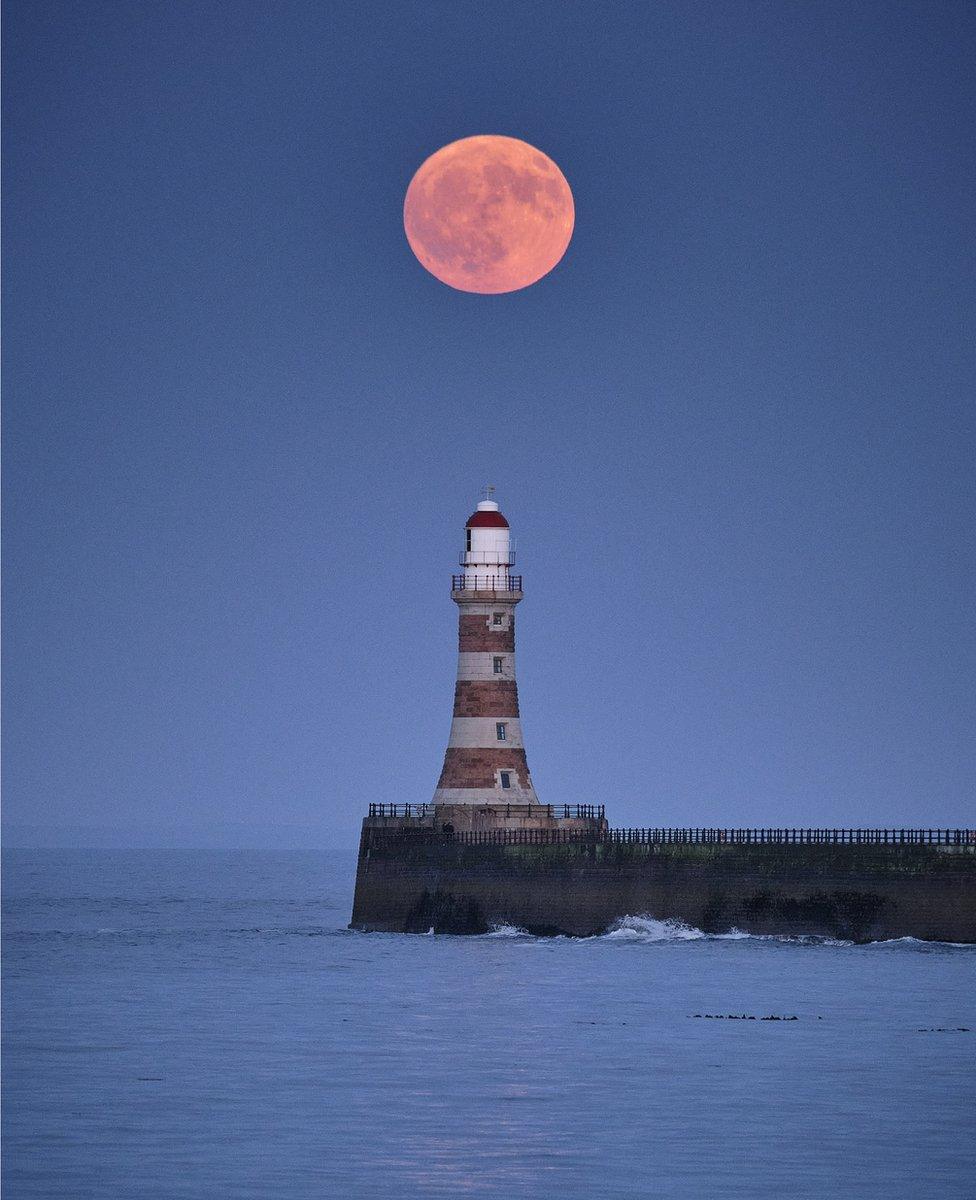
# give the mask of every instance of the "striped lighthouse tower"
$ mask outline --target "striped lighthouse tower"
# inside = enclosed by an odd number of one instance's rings
[[[460,557],[461,574],[452,577],[452,598],[459,607],[459,651],[452,726],[442,772],[433,798],[436,805],[538,804],[529,773],[521,731],[515,668],[515,607],[523,597],[521,576],[511,574],[514,558],[509,525],[493,498],[494,489],[489,487],[465,527],[465,548]]]

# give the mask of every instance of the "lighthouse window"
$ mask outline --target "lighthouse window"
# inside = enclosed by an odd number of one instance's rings
[[[506,741],[507,735],[506,725],[504,722],[496,723],[496,728],[497,740],[502,741]]]
[[[497,612],[493,614],[493,626],[502,626],[504,614]]]
[[[467,552],[471,552],[472,546],[472,533],[471,529],[466,529],[466,548]]]
[[[500,774],[500,783],[502,789],[509,789],[511,786],[511,776],[510,772],[502,771]]]
[[[499,674],[503,673],[503,657],[493,657],[493,674]]]

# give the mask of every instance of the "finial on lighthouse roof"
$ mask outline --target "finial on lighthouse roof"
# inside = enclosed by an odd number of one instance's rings
[[[497,512],[499,509],[498,503],[494,500],[495,486],[488,484],[483,489],[483,497],[477,506],[477,511],[484,512]]]
[[[483,490],[484,498],[478,502],[476,512],[468,519],[467,528],[488,526],[508,529],[508,522],[500,512],[498,503],[494,499],[495,485],[486,485]]]

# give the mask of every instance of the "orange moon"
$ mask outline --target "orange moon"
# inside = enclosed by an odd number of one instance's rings
[[[563,256],[573,233],[575,214],[571,190],[559,167],[541,151],[518,139],[497,135],[467,137],[444,146],[420,165],[407,190],[404,206],[404,227],[410,247],[422,265],[441,282],[461,291],[486,294],[511,292],[529,286],[552,270]]]

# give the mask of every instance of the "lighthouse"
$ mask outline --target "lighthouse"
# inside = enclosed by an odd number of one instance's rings
[[[371,802],[363,822],[352,926],[413,932],[486,932],[489,927],[481,913],[482,899],[471,897],[464,856],[470,846],[598,845],[608,837],[603,804],[539,803],[530,777],[522,734],[515,672],[515,609],[523,597],[521,576],[513,574],[514,550],[509,525],[490,489],[466,522],[458,572],[452,576],[451,597],[458,607],[459,651],[450,735],[433,802]],[[529,912],[508,920],[505,895],[493,898],[493,921],[514,923],[544,932],[549,926]],[[407,861],[416,851],[423,883],[416,890]],[[407,911],[396,880],[401,876],[409,881]],[[544,907],[551,901],[549,884],[540,884]],[[492,892],[492,874],[484,873],[484,886]]]
[[[459,648],[452,723],[444,763],[433,799],[435,806],[516,804],[521,806],[539,804],[528,769],[520,720],[515,667],[515,608],[523,597],[521,576],[512,574],[514,554],[509,524],[493,497],[494,488],[486,488],[486,496],[466,522],[464,547],[459,556],[460,573],[453,576],[451,594],[459,612]]]

